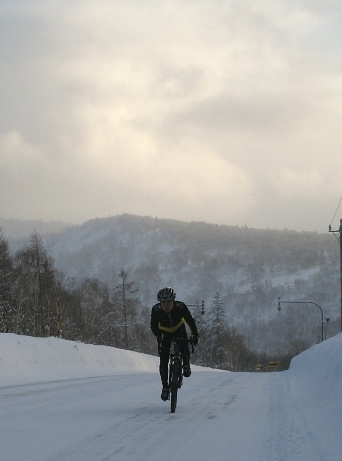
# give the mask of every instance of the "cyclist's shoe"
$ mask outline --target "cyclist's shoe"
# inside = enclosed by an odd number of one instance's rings
[[[186,378],[191,376],[191,370],[190,365],[184,365],[183,368],[183,376],[186,377]]]
[[[165,385],[162,389],[161,398],[163,401],[167,401],[169,398],[169,388],[166,386]]]

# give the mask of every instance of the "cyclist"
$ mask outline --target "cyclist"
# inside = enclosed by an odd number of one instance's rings
[[[198,333],[195,321],[185,303],[175,300],[176,294],[171,287],[165,287],[158,292],[157,297],[159,302],[152,307],[151,316],[151,329],[154,335],[157,337],[160,362],[159,370],[162,383],[162,387],[161,400],[167,401],[169,393],[168,380],[168,367],[171,342],[174,337],[184,339],[181,350],[183,357],[183,377],[190,377],[191,373],[190,362],[190,353],[188,345],[188,339],[186,329],[184,323],[187,324],[191,332],[193,345],[196,345],[198,341]]]

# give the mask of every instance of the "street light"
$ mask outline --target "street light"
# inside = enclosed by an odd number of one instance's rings
[[[322,308],[315,302],[311,301],[280,301],[280,297],[278,297],[278,306],[277,308],[280,313],[281,308],[280,304],[312,304],[316,306],[320,309],[321,315],[321,342],[324,340],[323,333],[324,317]]]

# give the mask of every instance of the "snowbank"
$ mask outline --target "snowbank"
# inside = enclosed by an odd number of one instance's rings
[[[158,372],[158,358],[148,355],[104,346],[96,346],[60,339],[54,337],[46,338],[36,338],[2,333],[0,337],[0,387],[58,380],[140,372]]]
[[[145,372],[158,373],[159,359],[153,356],[104,346],[96,346],[55,338],[39,338],[1,333],[0,338],[0,387],[59,380],[132,373]],[[342,333],[333,338],[316,345],[294,358],[291,363],[289,371],[285,372],[288,376],[291,387],[291,393],[296,400],[327,403],[328,401],[342,402]]]
[[[324,403],[328,399],[329,401],[342,402],[342,332],[336,336],[312,347],[299,355],[292,360],[289,370],[292,383],[296,384],[292,387],[298,398],[308,401],[320,402]]]

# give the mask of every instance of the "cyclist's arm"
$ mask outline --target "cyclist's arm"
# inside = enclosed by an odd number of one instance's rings
[[[183,311],[183,317],[190,329],[192,335],[197,336],[198,336],[198,332],[196,324],[194,319],[190,311],[187,306],[183,303],[182,309]]]
[[[158,321],[155,306],[152,309],[151,314],[151,318],[150,327],[153,333],[156,337],[160,335],[161,333],[161,332],[158,327]]]

